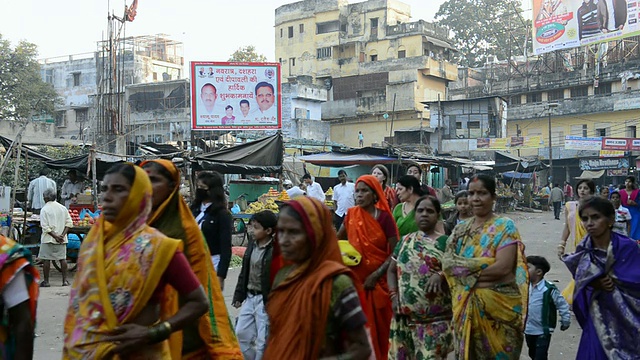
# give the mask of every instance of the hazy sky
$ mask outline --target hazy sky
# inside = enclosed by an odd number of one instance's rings
[[[138,13],[135,21],[126,24],[126,36],[164,33],[183,42],[186,61],[224,61],[239,47],[252,44],[271,61],[275,61],[274,50],[274,14],[277,7],[295,1],[279,0],[216,0],[212,1],[192,0],[139,0]],[[0,33],[15,44],[19,40],[24,39],[38,45],[40,59],[94,51],[98,40],[106,33],[108,9],[114,9],[117,16],[122,16],[125,1],[91,0],[67,0],[61,1],[39,0],[0,0]],[[413,18],[431,21],[443,0],[405,0],[411,7]],[[129,5],[134,0],[126,0]]]

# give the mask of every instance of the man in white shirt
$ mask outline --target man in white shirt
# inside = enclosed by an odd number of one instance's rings
[[[305,189],[302,188],[306,186],[302,182],[301,184],[297,186],[293,186],[293,183],[289,180],[284,180],[283,184],[288,195],[290,199],[292,199],[299,196],[306,196],[306,194]]]
[[[42,231],[40,251],[38,257],[44,261],[43,267],[44,279],[39,286],[44,287],[49,287],[49,277],[51,261],[60,261],[60,266],[62,273],[62,286],[68,286],[67,276],[66,245],[68,241],[67,234],[73,223],[67,209],[56,201],[56,194],[55,190],[48,189],[44,191],[45,206],[41,209],[40,218]]]
[[[41,169],[39,177],[31,181],[28,188],[27,199],[30,207],[34,213],[39,214],[41,209],[45,205],[45,201],[43,196],[44,190],[51,189],[56,191],[57,187],[56,183],[51,179],[46,176],[49,172],[49,171],[46,167]]]
[[[355,206],[355,184],[347,181],[347,175],[345,170],[339,170],[338,177],[340,184],[334,186],[334,191],[333,198],[335,211],[334,214],[334,225],[338,231],[339,230],[343,222],[345,214],[349,208]]]
[[[307,173],[303,176],[302,180],[306,185],[307,189],[306,192],[308,196],[315,198],[323,202],[325,201],[325,195],[323,190],[320,184],[312,180],[311,175]]]
[[[64,201],[64,205],[68,210],[73,200],[77,195],[82,193],[84,189],[84,183],[79,179],[75,170],[70,170],[68,173],[68,179],[64,183],[61,189],[61,200]]]

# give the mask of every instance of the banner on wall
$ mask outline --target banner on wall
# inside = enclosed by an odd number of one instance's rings
[[[635,0],[532,0],[533,18],[532,34],[534,55],[540,54],[556,50],[573,48],[585,45],[619,39],[640,34],[639,19],[639,2]]]
[[[631,151],[640,151],[640,139],[628,138],[603,138],[601,143],[602,147],[601,150],[608,150]]]
[[[629,164],[628,159],[624,158],[620,158],[616,159],[579,159],[579,166],[581,170],[604,170],[625,169],[629,169]]]
[[[191,62],[191,106],[192,130],[264,130],[281,128],[281,90],[280,63],[241,63],[219,62]]]
[[[569,136],[565,136],[565,141],[564,148],[568,150],[581,150],[600,151],[602,148],[602,137],[585,137]]]
[[[477,138],[477,150],[495,150],[518,149],[531,149],[538,148],[542,147],[541,140],[541,136],[533,136],[529,137],[519,137],[497,138]]]

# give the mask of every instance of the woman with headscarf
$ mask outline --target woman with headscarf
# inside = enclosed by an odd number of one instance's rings
[[[266,308],[270,319],[269,336],[263,359],[305,360],[325,358],[338,359],[368,359],[372,352],[366,329],[367,319],[362,309],[361,288],[353,273],[343,264],[329,209],[318,200],[307,197],[299,197],[285,204],[279,215],[277,240],[274,247],[271,273],[276,275]]]
[[[65,321],[63,359],[116,359],[120,358],[137,359],[179,359],[181,347],[176,346],[176,338],[169,340],[170,336],[198,320],[208,309],[208,302],[202,287],[181,250],[183,242],[169,238],[146,224],[152,208],[152,186],[148,176],[142,168],[129,164],[118,164],[109,169],[104,178],[102,188],[102,214],[83,242],[78,259],[78,271],[71,289],[69,306]],[[182,300],[178,307],[178,294]]]
[[[390,186],[391,180],[388,169],[383,164],[376,164],[372,169],[371,175],[375,176],[377,178],[381,185],[388,203],[390,209],[394,209],[399,202],[398,197],[395,190]]]
[[[180,186],[180,172],[173,162],[166,160],[153,160],[144,162],[140,165],[148,173],[153,189],[153,211],[149,218],[147,223],[169,237],[182,240],[184,248],[184,253],[192,269],[202,285],[209,300],[209,310],[199,321],[186,327],[180,335],[175,335],[182,337],[181,348],[182,359],[202,359],[209,358],[242,359],[242,355],[233,329],[213,265],[210,259],[210,253],[206,245],[202,234],[189,208],[179,192]]]
[[[349,209],[338,235],[340,239],[348,239],[349,243],[357,250],[362,257],[360,263],[352,268],[360,284],[364,285],[366,300],[365,312],[369,321],[374,351],[377,359],[386,359],[388,355],[390,324],[393,313],[391,307],[387,283],[386,274],[390,261],[390,256],[398,241],[398,231],[392,216],[383,191],[379,181],[373,175],[363,175],[356,181],[356,206]]]

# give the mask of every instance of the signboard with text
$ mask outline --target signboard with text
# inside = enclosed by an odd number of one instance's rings
[[[610,150],[631,151],[640,151],[640,139],[628,138],[602,138],[602,150]]]
[[[280,63],[241,63],[219,62],[191,62],[191,113],[193,130],[257,130],[280,129],[282,121],[280,67]]]
[[[568,49],[600,42],[610,41],[640,34],[639,13],[640,4],[635,0],[594,0],[590,1],[576,0],[532,0],[533,18],[532,35],[534,55],[540,54],[556,50]]]
[[[568,150],[583,150],[598,151],[602,149],[602,137],[587,137],[569,136],[565,136],[564,148]]]
[[[624,158],[610,158],[605,159],[579,159],[579,166],[581,170],[592,170],[590,171],[599,170],[605,170],[624,169],[629,168],[629,164],[628,159]]]
[[[495,150],[518,149],[532,149],[541,147],[541,136],[531,136],[529,137],[520,137],[498,138],[477,138],[477,150]]]

